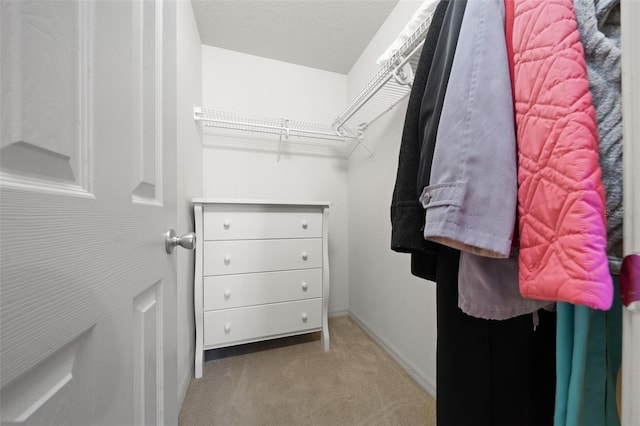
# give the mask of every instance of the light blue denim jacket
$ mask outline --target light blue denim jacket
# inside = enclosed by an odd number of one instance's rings
[[[424,237],[454,248],[492,257],[507,258],[510,254],[517,204],[516,143],[512,94],[504,31],[504,0],[469,1],[463,19],[438,129],[429,186],[424,188],[420,198],[426,211]]]
[[[519,293],[517,256],[510,257],[517,205],[517,163],[513,102],[504,28],[504,0],[468,1],[463,20],[438,130],[429,186],[424,188],[420,200],[426,210],[424,237],[462,251],[459,275],[459,305],[464,312],[473,316],[489,319],[504,319],[532,312],[550,303],[522,298]]]

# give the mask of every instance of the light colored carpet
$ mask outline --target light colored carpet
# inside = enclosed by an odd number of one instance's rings
[[[408,374],[373,341],[348,317],[330,318],[331,350],[325,353],[321,350],[319,333],[217,350],[208,351],[202,379],[192,379],[179,418],[179,425],[227,425],[231,426],[276,425],[435,425],[435,400],[410,378]]]

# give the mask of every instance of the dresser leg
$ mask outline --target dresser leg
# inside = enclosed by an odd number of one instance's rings
[[[203,358],[204,352],[201,350],[196,350],[195,357],[195,378],[201,378],[203,374]]]
[[[326,352],[330,350],[330,341],[328,323],[327,316],[323,314],[323,327],[321,337],[321,341],[323,349]]]
[[[328,330],[323,330],[322,335],[322,343],[323,349],[326,353],[327,352],[330,350],[330,346],[329,335]]]
[[[330,345],[328,321],[328,315],[330,288],[329,258],[328,247],[328,227],[329,211],[328,206],[323,208],[323,284],[322,288],[323,292],[322,321],[322,343],[324,351],[326,352],[330,350]]]

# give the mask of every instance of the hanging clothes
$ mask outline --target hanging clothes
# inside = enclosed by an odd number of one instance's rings
[[[607,250],[610,272],[619,275],[623,254],[622,246],[623,234],[623,184],[621,72],[620,19],[620,0],[574,0],[574,5],[580,38],[584,48],[590,90],[596,114],[598,137],[599,163],[602,170],[602,177],[606,198],[606,218]]]
[[[512,250],[512,239],[516,221],[517,193],[516,145],[512,90],[504,27],[504,0],[492,0],[468,3],[462,23],[438,127],[429,183],[423,190],[421,200],[426,211],[424,230],[424,238],[461,250],[459,281],[459,306],[465,313],[480,318],[501,320],[533,312],[549,306],[550,302],[523,298],[519,292],[517,248]]]
[[[519,290],[518,279],[518,263],[517,250],[514,250],[514,254],[507,259],[498,259],[485,257],[466,252],[461,253],[459,269],[458,290],[459,295],[458,304],[461,310],[467,314],[475,317],[493,320],[503,320],[535,312],[541,309],[554,310],[555,303],[522,297]]]
[[[583,306],[578,306],[567,303],[557,303],[557,380],[556,407],[554,419],[554,426],[620,426],[620,420],[616,402],[616,382],[621,363],[622,345],[622,306],[619,293],[618,276],[613,276],[615,289],[613,307],[608,311],[602,311]]]
[[[555,312],[540,312],[538,326],[534,329],[534,314],[520,315],[501,322],[471,317],[458,308],[458,270],[460,266],[460,252],[441,245],[436,270],[437,294],[437,388],[436,411],[438,425],[547,425],[552,422],[553,414],[555,375]],[[459,41],[462,25],[468,15],[472,21],[482,15],[476,7],[483,3],[453,1],[447,10],[424,96],[421,111],[421,126],[424,126],[418,183],[420,190],[429,185],[434,154],[440,146],[436,140],[442,124],[441,117]],[[515,162],[515,153],[512,149],[512,161]],[[508,78],[505,85],[510,94]],[[517,287],[517,281],[512,281],[512,287]],[[501,25],[497,22],[497,28],[502,31]]]
[[[622,307],[618,278],[614,276],[613,305],[609,311],[602,311],[566,303],[558,303],[557,348],[557,384],[555,426],[618,426],[620,421],[616,399],[617,394],[616,383],[621,362],[622,342]],[[620,0],[574,0],[574,8],[581,41],[584,47],[589,83],[597,118],[599,160],[602,170],[606,197],[607,215],[607,254],[611,273],[616,274],[620,272],[622,249],[622,117],[621,93]]]
[[[504,0],[486,0],[468,3],[462,23],[438,126],[429,182],[422,190],[420,198],[426,211],[424,230],[424,238],[461,250],[487,257],[508,258],[511,252],[517,204],[517,192],[516,145],[512,94],[504,29]]]
[[[600,309],[610,309],[613,292],[606,251],[604,191],[598,157],[596,120],[589,87],[583,49],[577,27],[572,0],[556,0],[552,3],[542,0],[523,0],[515,3],[513,25],[514,82],[518,149],[518,196],[520,231],[519,282],[522,296],[551,301],[564,301]]]
[[[486,320],[472,317],[463,313],[457,306],[458,296],[457,292],[459,251],[443,246],[438,257],[437,278],[437,371],[436,375],[437,387],[436,410],[437,424],[441,426],[515,426],[547,426],[552,424],[554,411],[555,365],[555,312],[540,311],[538,324],[534,331],[532,313],[502,321]]]
[[[419,140],[421,141],[420,160],[418,168],[415,197],[419,199],[425,187],[429,185],[438,128],[452,64],[464,13],[467,4],[467,0],[452,0],[449,4],[439,36],[433,58],[420,109],[419,126]]]
[[[481,319],[465,314],[458,306],[465,296],[484,296],[481,288],[473,285],[485,284],[489,295],[503,284],[514,291],[497,295],[513,294],[522,303],[518,292],[517,263],[508,259],[490,259],[442,246],[437,269],[437,424],[445,425],[549,425],[553,416],[555,376],[555,312],[535,313],[539,320],[535,328],[533,315],[505,315],[505,311],[497,314],[503,321]],[[509,255],[511,248],[511,234],[515,224],[516,192],[515,142],[511,90],[504,35],[504,0],[483,2],[468,2],[460,25],[458,41],[439,120],[432,163],[429,184],[422,193],[422,202],[427,211],[425,222],[425,237],[430,226],[439,219],[430,217],[430,211],[435,211],[445,223],[453,223],[467,212],[471,215],[495,215],[494,204],[507,201],[498,210],[508,217],[496,220],[492,229],[503,240],[500,246],[485,246]],[[464,196],[456,198],[450,189],[496,197],[497,203],[461,206]],[[469,301],[472,312],[495,316],[495,309],[510,309],[514,307],[492,306],[490,296]],[[492,172],[507,174],[496,184],[481,179]],[[483,176],[469,175],[466,158],[483,172]],[[508,200],[508,189],[495,191],[500,182],[511,186],[512,198]],[[468,291],[463,297],[458,289],[465,289],[464,283],[469,284]],[[491,98],[493,111],[483,107]],[[540,302],[532,301],[532,311],[536,311]],[[481,164],[488,159],[490,164],[483,170]],[[439,239],[438,242],[449,245],[450,241]],[[455,247],[470,248],[464,245],[451,244]],[[509,169],[512,175],[511,184],[508,179]],[[483,145],[481,150],[474,143]]]
[[[437,244],[423,239],[422,232],[424,221],[424,211],[416,197],[415,191],[419,160],[422,141],[419,136],[420,132],[420,109],[435,50],[437,45],[445,13],[449,4],[449,1],[440,1],[436,7],[428,30],[416,70],[406,112],[400,149],[397,174],[391,204],[391,249],[398,252],[411,253],[411,270],[412,274],[435,282],[438,250]]]

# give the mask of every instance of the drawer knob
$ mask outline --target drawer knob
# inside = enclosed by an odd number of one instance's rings
[[[230,323],[226,323],[224,326],[224,330],[227,335],[230,332],[231,328],[231,327]]]
[[[302,282],[302,285],[301,286],[303,291],[307,291],[308,289],[308,284],[306,282]]]
[[[228,265],[230,263],[231,259],[232,258],[228,255],[225,255],[224,258],[224,263]]]
[[[230,222],[229,220],[225,220],[223,223],[224,230],[225,229],[229,229],[230,227]]]
[[[308,260],[308,253],[306,252],[302,252],[302,258],[304,261]]]
[[[308,227],[308,222],[306,220],[302,220],[301,224],[303,229],[307,229]]]
[[[224,297],[225,299],[229,299],[230,298],[230,294],[231,294],[229,289],[225,289],[224,293]]]
[[[302,321],[306,323],[308,321],[308,317],[307,313],[302,313]]]

